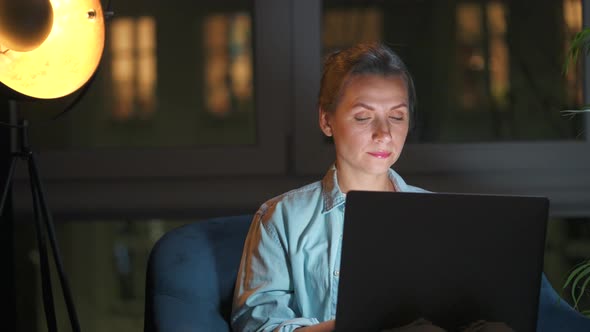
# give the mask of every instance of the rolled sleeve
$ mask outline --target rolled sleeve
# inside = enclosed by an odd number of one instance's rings
[[[321,323],[317,320],[319,319],[311,318],[298,318],[286,321],[282,323],[274,330],[272,331],[279,332],[291,332],[300,327],[315,325]]]

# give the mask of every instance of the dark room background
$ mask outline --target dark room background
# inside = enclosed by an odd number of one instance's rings
[[[581,62],[573,65],[567,75],[561,71],[573,35],[590,22],[590,0],[503,1],[499,0],[358,0],[238,0],[194,1],[111,0],[114,17],[108,21],[104,54],[93,84],[74,110],[42,127],[74,97],[22,104],[22,114],[31,119],[31,143],[39,154],[41,172],[57,229],[57,234],[83,331],[142,331],[146,257],[156,240],[172,227],[210,217],[252,213],[268,198],[320,178],[333,160],[331,146],[318,129],[316,102],[322,58],[332,51],[362,41],[383,41],[400,53],[414,75],[417,91],[417,122],[400,160],[394,167],[409,183],[435,191],[539,195],[552,199],[544,271],[558,291],[570,267],[590,257],[590,116],[567,116],[561,111],[578,108],[589,102],[588,73]],[[14,227],[13,251],[18,331],[45,331],[30,196],[25,170],[21,165],[12,189],[10,212]],[[0,132],[2,151],[8,151],[8,134]],[[61,325],[69,324],[60,302]],[[8,120],[6,106],[1,119]]]

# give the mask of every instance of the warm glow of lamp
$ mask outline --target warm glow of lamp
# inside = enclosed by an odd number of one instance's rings
[[[35,98],[50,99],[62,97],[72,93],[83,86],[95,72],[103,52],[105,35],[104,28],[104,17],[101,5],[99,0],[49,0],[52,8],[52,24],[50,33],[39,46],[27,51],[21,51],[29,47],[19,47],[19,52],[5,37],[9,34],[13,35],[20,30],[15,27],[10,30],[0,23],[0,82],[11,89],[23,95]],[[43,31],[36,34],[29,34],[26,45],[30,45],[42,37]],[[23,0],[0,0],[0,11],[7,9],[6,3],[15,2]],[[0,12],[0,19],[11,13]],[[23,28],[19,31],[25,31],[29,28]],[[34,2],[37,0],[26,0]],[[37,25],[42,26],[43,22]]]
[[[50,33],[53,21],[53,12],[49,0],[21,0],[17,1],[11,0],[0,0],[0,43],[13,50],[18,51],[29,51],[35,49],[42,43]]]

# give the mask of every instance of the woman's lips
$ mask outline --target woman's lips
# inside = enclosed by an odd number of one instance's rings
[[[369,154],[377,158],[384,159],[388,158],[391,154],[391,152],[369,152]]]

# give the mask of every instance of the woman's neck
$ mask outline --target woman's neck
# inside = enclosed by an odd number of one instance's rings
[[[390,179],[388,174],[376,175],[369,174],[365,175],[359,175],[353,176],[337,169],[337,174],[338,184],[342,192],[346,193],[352,190],[371,191],[396,191],[394,185]]]

